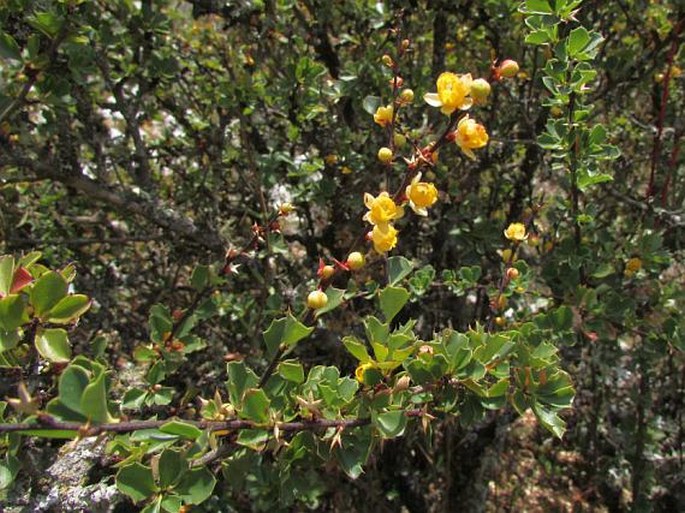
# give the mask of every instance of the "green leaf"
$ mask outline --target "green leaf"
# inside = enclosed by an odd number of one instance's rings
[[[33,17],[28,18],[28,23],[33,27],[47,36],[51,38],[57,35],[62,25],[63,21],[56,13],[48,12],[36,12]]]
[[[391,287],[396,284],[413,271],[414,267],[411,261],[401,256],[393,256],[388,258],[387,262],[388,276],[388,283]]]
[[[40,328],[36,334],[35,344],[36,348],[43,358],[51,362],[62,363],[70,361],[71,357],[71,349],[66,330],[62,329],[52,329],[40,330]]]
[[[366,96],[362,102],[362,106],[364,110],[369,114],[373,115],[381,104],[381,98],[377,96]]]
[[[566,423],[552,410],[545,408],[535,401],[532,406],[533,411],[540,423],[557,437],[562,438],[566,428]]]
[[[44,429],[32,429],[28,430],[19,431],[20,434],[33,437],[49,439],[75,439],[79,436],[79,432],[75,430],[66,430]],[[70,418],[64,420],[73,420],[77,421],[80,419],[74,419]]]
[[[93,423],[105,423],[113,420],[109,413],[107,406],[106,387],[106,375],[102,371],[96,378],[85,387],[81,399],[81,410]]]
[[[158,463],[159,486],[162,488],[166,488],[178,482],[179,480],[188,469],[188,463],[179,451],[167,449],[162,452],[159,458]]]
[[[590,36],[587,30],[584,27],[580,26],[571,31],[567,39],[567,53],[569,57],[573,58],[585,48],[590,41]]]
[[[49,271],[41,276],[34,284],[30,294],[30,301],[34,308],[34,315],[41,318],[46,314],[67,295],[68,287],[68,283],[61,274],[53,271]]]
[[[202,435],[202,430],[191,424],[177,420],[173,420],[166,423],[158,429],[163,432],[180,436],[188,439],[195,440]]]
[[[136,388],[129,388],[124,394],[121,405],[122,408],[131,409],[136,409],[141,408],[148,397],[148,391]]]
[[[150,339],[154,342],[159,343],[164,341],[168,333],[170,333],[173,328],[173,322],[168,308],[162,305],[156,304],[151,307],[150,312],[149,321]]]
[[[405,288],[389,286],[380,291],[379,297],[380,301],[380,307],[388,324],[396,316],[410,298],[409,292]]]
[[[139,513],[163,513],[161,507],[163,501],[164,495],[158,495],[153,502],[146,505]]]
[[[180,497],[176,495],[165,495],[161,501],[160,505],[163,511],[170,513],[178,513],[182,506],[182,501]]]
[[[15,267],[14,258],[9,255],[4,255],[0,257],[0,297],[6,297],[10,292],[13,280]]]
[[[65,407],[82,415],[81,401],[84,391],[89,383],[89,376],[87,371],[80,366],[72,364],[63,371],[59,381],[59,400]]]
[[[191,286],[197,291],[199,292],[205,289],[209,285],[210,271],[209,267],[205,265],[199,265],[194,268],[190,281]]]
[[[535,30],[526,36],[524,41],[528,44],[539,45],[548,43],[552,41],[548,30]]]
[[[14,348],[22,339],[22,335],[19,330],[7,331],[0,329],[0,352],[6,351]]]
[[[554,12],[550,6],[548,0],[526,0],[524,4],[521,8],[522,12],[530,14],[553,14]]]
[[[305,379],[304,370],[302,364],[294,360],[285,360],[279,364],[278,369],[279,374],[285,379],[292,382],[298,383],[303,383]]]
[[[385,343],[387,341],[389,334],[389,325],[386,323],[381,323],[375,316],[366,317],[363,322],[367,338],[369,342],[373,341],[377,341]]]
[[[175,487],[175,491],[182,499],[187,504],[199,504],[208,499],[211,495],[216,483],[216,479],[210,471],[205,466],[185,473],[179,484]]]
[[[255,451],[261,451],[265,446],[269,437],[269,432],[263,429],[244,429],[240,431],[236,441],[237,444],[247,447]]]
[[[585,168],[578,169],[577,184],[581,191],[585,191],[589,187],[593,185],[606,182],[613,181],[613,176],[605,173],[596,173],[589,170]]]
[[[485,340],[485,345],[475,350],[474,355],[477,360],[484,364],[504,358],[515,346],[515,342],[503,335],[490,335]]]
[[[350,354],[362,363],[366,363],[371,361],[371,358],[364,344],[355,337],[351,336],[347,336],[342,339],[344,345]]]
[[[146,499],[156,493],[158,489],[155,485],[151,468],[145,466],[139,463],[135,463],[128,466],[122,467],[117,474],[116,479],[116,485],[119,491],[130,497],[135,503]]]
[[[26,305],[25,296],[16,294],[10,295],[0,300],[0,330],[8,332],[12,332],[29,320],[25,310]]]
[[[255,388],[246,390],[243,399],[243,405],[241,413],[247,419],[260,423],[268,422],[269,417],[269,411],[270,401],[263,389],[253,389]]]
[[[296,319],[291,313],[287,316],[273,321],[269,327],[264,333],[264,338],[267,348],[267,356],[270,357],[276,354],[282,343],[285,348],[294,346],[297,342],[306,337],[313,331],[314,327],[308,327]]]
[[[407,425],[407,419],[402,409],[388,412],[374,414],[372,411],[372,421],[374,426],[376,426],[383,438],[394,438],[402,435]]]
[[[3,31],[0,31],[0,57],[7,59],[13,60],[20,61],[22,60],[20,48],[14,38],[9,34]]]
[[[87,311],[91,305],[90,299],[86,296],[81,294],[73,294],[62,299],[48,312],[48,321],[53,323],[62,324],[67,324],[73,322]]]
[[[344,437],[341,445],[335,445],[334,454],[344,472],[352,479],[357,479],[363,472],[363,466],[367,460],[371,449],[373,438],[369,427],[358,429]]]
[[[227,364],[227,387],[229,394],[229,398],[231,402],[235,407],[239,407],[242,402],[242,398],[245,391],[250,388],[256,387],[259,382],[259,379],[252,369],[248,368],[243,361],[234,361]]]
[[[343,301],[345,292],[347,292],[343,289],[339,289],[331,287],[328,287],[325,292],[328,300],[325,306],[321,308],[316,310],[315,317],[317,318],[323,314],[331,311],[338,307]]]
[[[34,264],[42,257],[42,253],[38,251],[34,251],[28,253],[19,259],[18,265],[26,268],[30,268]]]

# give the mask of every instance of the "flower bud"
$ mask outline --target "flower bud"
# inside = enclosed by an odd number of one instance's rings
[[[496,316],[498,317],[495,317],[495,321],[496,325],[501,327],[502,326],[505,324],[505,320],[504,317],[500,316]]]
[[[388,164],[388,163],[392,162],[393,158],[393,153],[391,149],[387,147],[384,147],[380,148],[377,155],[379,160],[384,163]]]
[[[328,298],[326,294],[321,290],[315,290],[310,292],[307,298],[307,305],[309,308],[314,310],[322,308],[327,304]]]
[[[278,212],[280,216],[286,216],[291,213],[294,209],[294,207],[291,203],[287,202],[282,204],[278,207]]]
[[[400,101],[403,103],[411,103],[414,99],[414,90],[408,88],[403,90],[402,91],[399,96]]]
[[[409,39],[405,39],[401,41],[401,46],[403,50],[407,50],[410,46],[410,41]]]
[[[550,110],[550,115],[555,118],[559,118],[563,115],[563,111],[560,107],[555,105],[556,106],[551,107]]]
[[[513,280],[517,279],[520,275],[520,273],[517,268],[511,267],[507,269],[506,274],[506,275],[509,280]]]
[[[514,78],[519,71],[519,66],[517,62],[510,59],[505,59],[500,65],[498,69],[500,76],[506,78]]]
[[[480,78],[473,81],[471,85],[470,92],[471,97],[479,104],[485,103],[491,91],[491,86],[489,82],[482,78]]]
[[[382,60],[383,64],[389,67],[392,67],[394,64],[394,62],[391,56],[387,54],[385,54],[382,56]]]
[[[320,275],[321,279],[328,279],[332,277],[335,273],[335,268],[330,265],[326,265],[321,268]]]
[[[397,133],[393,135],[393,142],[396,148],[403,148],[406,143],[406,137],[402,134]]]
[[[408,389],[411,381],[410,377],[408,375],[404,375],[397,380],[393,389],[394,394],[395,393],[400,392]]]
[[[350,270],[355,271],[361,269],[365,264],[365,257],[360,252],[351,252],[348,256],[346,263]]]

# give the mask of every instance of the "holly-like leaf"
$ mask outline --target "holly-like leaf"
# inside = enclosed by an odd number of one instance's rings
[[[244,392],[248,389],[255,387],[259,383],[259,379],[252,369],[248,368],[243,361],[235,361],[227,363],[227,375],[228,373],[227,386],[230,400],[233,405],[237,407],[241,405]]]
[[[388,257],[387,263],[388,275],[388,284],[391,286],[395,285],[412,272],[414,267],[411,261],[401,256]]]
[[[349,353],[362,363],[366,363],[371,361],[371,358],[364,344],[355,337],[351,336],[347,336],[343,338],[343,343]]]
[[[304,370],[302,364],[294,360],[287,360],[280,363],[278,367],[278,371],[281,376],[285,379],[292,382],[298,383],[303,383],[305,378],[304,374]]]
[[[241,412],[244,417],[250,420],[260,423],[268,421],[269,417],[268,413],[270,404],[270,401],[263,389],[250,389],[245,392],[243,399],[243,407]]]
[[[397,315],[409,299],[410,295],[405,288],[388,286],[380,291],[379,295],[380,307],[388,324]]]
[[[292,314],[288,314],[287,316],[273,321],[264,333],[264,338],[267,348],[267,356],[270,357],[276,353],[282,344],[285,348],[294,346],[298,342],[309,335],[313,331],[314,327],[308,327],[296,319]]]

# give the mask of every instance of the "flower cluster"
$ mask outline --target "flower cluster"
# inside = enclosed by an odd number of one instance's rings
[[[372,242],[376,252],[385,253],[396,247],[398,232],[393,223],[404,215],[404,204],[408,205],[417,215],[427,216],[427,209],[437,202],[438,192],[434,184],[422,181],[422,173],[417,170],[419,165],[433,165],[437,157],[437,142],[432,142],[422,149],[417,149],[415,155],[406,160],[410,174],[405,177],[404,190],[396,193],[392,198],[388,192],[382,192],[376,196],[365,192],[364,203],[368,210],[362,219],[373,226],[366,236]],[[437,92],[424,94],[424,99],[429,105],[440,108],[441,112],[450,117],[450,123],[455,123],[454,112],[468,110],[474,105],[482,105],[486,103],[491,91],[490,82],[483,78],[474,79],[470,73],[460,74],[446,71],[440,74],[436,84]],[[390,127],[390,144],[378,149],[378,160],[391,169],[396,161],[394,151],[406,145],[406,136],[394,130],[398,109],[412,102],[415,93],[410,89],[404,89],[398,94],[397,89],[403,85],[403,79],[396,74],[391,82],[395,99],[392,104],[378,106],[373,116],[374,122],[384,128]],[[445,140],[454,141],[464,154],[471,159],[476,159],[473,150],[485,147],[490,139],[485,127],[465,113],[453,129],[446,135]],[[514,61],[507,60],[493,70],[492,80],[496,81],[514,76],[519,69]],[[396,62],[388,55],[384,55],[383,64],[396,71]]]
[[[397,205],[387,192],[382,192],[376,197],[368,193],[364,194],[364,203],[368,210],[363,219],[373,225],[373,229],[370,233],[370,238],[373,242],[375,250],[380,253],[384,253],[394,248],[397,242],[397,231],[391,223],[391,222],[404,216],[404,209],[401,205]]]
[[[440,108],[441,112],[446,115],[451,116],[458,110],[464,111],[468,110],[474,105],[482,105],[486,103],[491,91],[491,86],[488,80],[481,78],[473,79],[471,74],[458,74],[451,72],[442,72],[436,81],[437,92],[424,94],[424,100],[431,106]],[[448,139],[456,142],[463,153],[471,159],[475,159],[474,149],[480,149],[487,145],[489,136],[484,126],[478,123],[467,115],[460,119],[455,131],[448,135]],[[518,72],[518,65],[514,60],[504,60],[498,67],[493,67],[493,79],[497,81],[503,78],[513,78]]]

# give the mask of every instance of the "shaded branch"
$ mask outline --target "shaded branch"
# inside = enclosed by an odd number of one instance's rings
[[[31,170],[39,177],[51,179],[75,190],[90,199],[107,204],[119,211],[140,216],[169,232],[193,242],[216,253],[222,253],[226,245],[218,233],[207,227],[197,226],[193,220],[156,200],[127,190],[120,192],[113,190],[107,185],[90,178],[83,174],[64,173],[59,172],[60,166],[53,159],[45,158],[37,159],[15,153],[0,156],[0,166],[14,166]]]
[[[0,433],[42,430],[53,431],[76,431],[83,437],[94,436],[107,433],[126,433],[146,429],[154,429],[159,428],[176,419],[156,420],[137,420],[95,425],[84,424],[79,422],[69,422],[59,421],[48,415],[42,414],[37,417],[35,422],[27,422],[14,424],[6,423],[0,424]],[[331,428],[350,428],[363,426],[371,423],[371,418],[366,417],[362,418],[342,419],[316,419],[291,422],[259,423],[253,421],[237,419],[220,421],[204,420],[195,421],[189,420],[180,420],[184,423],[192,425],[198,428],[213,431],[256,429],[272,431],[276,428],[282,432],[312,431]],[[420,417],[425,412],[417,409],[405,411],[406,417]]]

